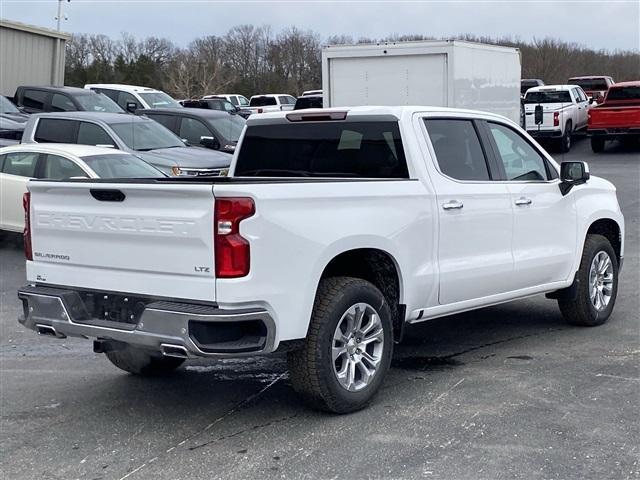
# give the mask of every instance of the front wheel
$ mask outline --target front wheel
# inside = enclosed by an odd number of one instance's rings
[[[591,148],[594,153],[600,153],[604,151],[605,145],[605,139],[600,137],[591,137],[590,144],[591,142]]]
[[[304,348],[288,353],[288,364],[293,388],[314,408],[335,413],[347,413],[361,409],[369,402],[379,389],[390,364],[393,345],[393,331],[390,309],[382,293],[373,285],[365,280],[349,277],[333,277],[322,280],[319,286]]]
[[[573,298],[559,298],[558,303],[563,316],[568,323],[581,326],[596,326],[605,323],[613,310],[617,295],[618,283],[618,264],[616,255],[608,239],[600,235],[588,235],[585,244],[579,270],[576,276],[575,285],[576,291]]]

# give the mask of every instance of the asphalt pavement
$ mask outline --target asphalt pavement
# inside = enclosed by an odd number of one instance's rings
[[[404,343],[396,347],[393,366],[379,395],[368,409],[342,417],[307,410],[290,387],[283,356],[189,362],[172,376],[142,379],[119,371],[101,355],[93,353],[91,341],[42,337],[24,329],[16,321],[20,307],[15,290],[26,282],[21,248],[14,237],[3,237],[0,253],[0,477],[8,479],[308,479],[578,479],[640,479],[640,152],[616,146],[599,155],[592,154],[586,140],[578,140],[571,153],[557,158],[588,160],[592,172],[615,183],[627,226],[625,259],[615,311],[607,324],[592,329],[565,325],[555,302],[541,296],[423,323],[411,328]]]

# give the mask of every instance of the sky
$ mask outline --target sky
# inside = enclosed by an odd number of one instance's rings
[[[551,37],[581,44],[592,49],[625,50],[640,50],[640,0],[448,0],[350,1],[328,0],[241,0],[229,1],[207,0],[73,0],[69,3],[63,0],[63,8],[68,20],[63,20],[61,30],[73,33],[105,34],[117,39],[124,31],[138,37],[159,36],[168,38],[180,46],[185,46],[196,37],[207,35],[223,35],[233,26],[241,24],[270,25],[274,32],[293,26],[319,33],[323,40],[332,35],[349,35],[353,37],[381,38],[394,34],[420,34],[437,37],[448,37],[466,33],[496,37],[510,36],[527,41],[537,38]],[[0,0],[0,17],[54,29],[58,0]]]

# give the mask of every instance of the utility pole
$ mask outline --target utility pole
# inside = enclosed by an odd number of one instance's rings
[[[52,72],[52,84],[56,85],[64,83],[64,79],[59,78],[60,74],[64,67],[64,54],[61,55],[61,38],[56,38]],[[64,0],[57,0],[58,4],[57,8],[56,25],[56,29],[59,33],[61,30],[61,22],[63,18],[63,10],[62,5]],[[66,14],[63,19],[67,19]],[[71,0],[67,0],[68,4]]]

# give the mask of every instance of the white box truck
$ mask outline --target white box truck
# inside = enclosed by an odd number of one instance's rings
[[[322,76],[325,107],[342,106],[383,105],[441,106],[479,110],[502,115],[520,124],[520,90],[521,70],[520,51],[514,48],[462,41],[447,40],[334,46],[324,47],[322,53]]]

